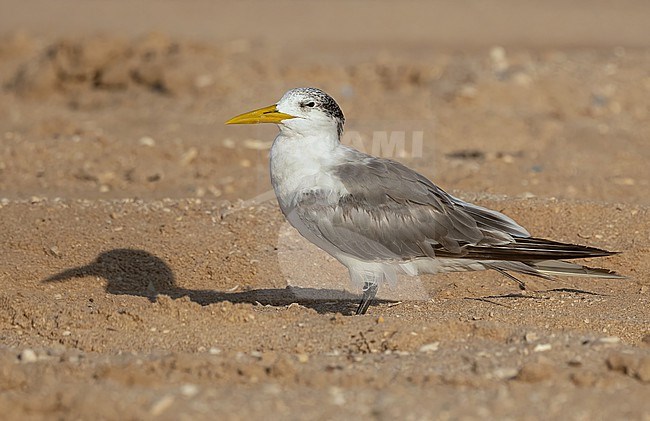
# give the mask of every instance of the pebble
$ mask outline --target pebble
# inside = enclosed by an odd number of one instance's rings
[[[628,177],[616,177],[612,179],[612,180],[615,184],[625,186],[633,186],[636,184],[636,180],[632,178]]]
[[[332,402],[334,405],[341,406],[345,405],[346,401],[345,396],[343,391],[344,390],[339,387],[334,386],[330,388],[329,392],[332,399]]]
[[[529,86],[532,82],[532,77],[527,74],[522,72],[518,72],[513,76],[513,80],[517,85],[525,87]]]
[[[181,394],[186,397],[192,397],[198,394],[199,393],[199,389],[197,385],[188,383],[181,386],[180,391]]]
[[[31,363],[35,362],[39,359],[38,358],[34,350],[27,348],[23,350],[22,350],[18,357],[21,362],[26,363]]]
[[[194,147],[190,147],[189,149],[182,154],[180,159],[180,163],[182,166],[186,166],[190,164],[197,158],[199,154],[198,149]]]
[[[49,252],[52,256],[56,257],[60,257],[61,255],[61,253],[58,247],[56,246],[53,246],[49,247]]]
[[[605,337],[599,338],[595,341],[598,343],[605,344],[617,344],[621,342],[621,340],[619,337],[613,336],[608,336],[610,337]]]
[[[543,352],[548,351],[552,349],[552,345],[548,343],[544,344],[539,344],[534,347],[533,351],[536,352]]]
[[[204,74],[196,77],[194,83],[195,87],[200,89],[208,87],[214,84],[214,78],[209,74]]]
[[[166,395],[157,401],[153,404],[150,410],[150,414],[153,416],[159,416],[169,408],[174,402],[175,398],[171,395]]]
[[[538,334],[534,332],[527,332],[524,337],[524,338],[527,343],[531,343],[537,341],[539,338]]]
[[[434,342],[426,344],[422,345],[419,349],[419,352],[425,353],[429,353],[437,351],[439,348],[439,342]]]
[[[516,369],[518,368],[510,367],[508,367],[504,368],[498,368],[493,371],[494,378],[495,377],[499,379],[511,379],[516,377],[519,372],[520,371]]]
[[[462,98],[471,99],[475,98],[478,94],[478,90],[475,86],[471,85],[468,84],[461,87],[459,94]]]
[[[501,72],[505,71],[509,67],[505,49],[501,46],[494,46],[489,53],[493,68],[497,72]]]
[[[156,143],[154,139],[148,136],[144,136],[139,139],[138,142],[141,145],[151,147],[155,146]]]

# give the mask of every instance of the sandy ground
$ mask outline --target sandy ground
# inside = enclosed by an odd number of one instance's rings
[[[0,409],[4,419],[252,419],[326,419],[358,417],[378,419],[650,419],[650,141],[650,53],[642,20],[650,14],[647,4],[629,1],[614,9],[601,2],[547,8],[527,2],[468,3],[467,10],[444,4],[410,3],[401,16],[389,2],[313,3],[308,12],[321,18],[313,25],[278,25],[298,3],[280,1],[265,17],[260,0],[237,6],[208,2],[142,2],[137,8],[125,2],[21,2],[5,0],[1,12],[0,67]],[[345,143],[406,163],[460,197],[505,212],[538,236],[621,251],[619,255],[585,262],[627,275],[623,280],[564,279],[554,282],[526,278],[526,291],[503,276],[487,272],[406,278],[393,288],[384,288],[366,316],[352,316],[358,297],[341,265],[306,242],[285,222],[269,190],[267,154],[276,128],[223,126],[230,116],[275,102],[287,88],[307,85],[322,87],[336,98],[347,116]],[[323,21],[337,17],[337,11],[347,17],[331,38]],[[484,27],[462,18],[467,14],[486,17]],[[360,19],[368,19],[367,31],[359,31]],[[421,17],[431,16],[430,32]]]

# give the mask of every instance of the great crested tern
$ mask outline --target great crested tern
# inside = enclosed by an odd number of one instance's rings
[[[553,275],[588,276],[602,278],[622,278],[610,270],[593,268],[563,261],[569,259],[608,256],[613,252],[591,247],[563,243],[532,237],[527,230],[502,213],[465,202],[447,193],[420,174],[397,162],[365,154],[340,142],[345,119],[341,109],[332,97],[317,88],[297,88],[289,91],[274,105],[245,113],[228,120],[226,124],[274,123],[279,125],[279,132],[270,149],[270,172],[272,184],[280,207],[287,220],[307,239],[334,257],[348,268],[352,282],[363,287],[363,295],[356,314],[365,314],[381,283],[387,281],[395,282],[399,274],[412,275],[458,271],[495,270],[519,282],[509,271],[551,279]]]

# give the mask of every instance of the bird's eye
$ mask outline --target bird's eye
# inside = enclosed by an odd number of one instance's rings
[[[315,106],[315,102],[311,101],[307,103],[304,103],[303,106],[304,106],[312,108]]]

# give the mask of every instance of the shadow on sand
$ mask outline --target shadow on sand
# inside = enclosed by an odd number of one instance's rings
[[[187,296],[192,301],[202,305],[206,305],[226,301],[234,303],[247,303],[263,305],[284,306],[294,303],[313,309],[320,313],[332,313],[353,314],[361,297],[345,291],[337,290],[288,287],[284,289],[257,289],[240,292],[222,292],[210,290],[195,290],[179,287],[176,283],[175,276],[168,264],[158,257],[144,250],[128,249],[115,249],[101,253],[93,262],[87,265],[68,269],[43,280],[44,283],[62,282],[73,278],[90,277],[99,277],[106,280],[106,291],[111,294],[147,297],[151,302],[155,302],[158,295],[166,295],[174,299]],[[374,300],[373,305],[391,301]]]

